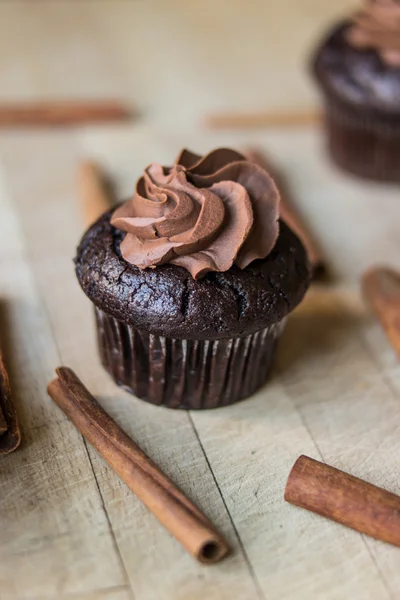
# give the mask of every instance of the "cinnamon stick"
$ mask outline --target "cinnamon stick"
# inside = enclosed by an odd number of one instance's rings
[[[16,449],[19,445],[21,441],[21,437],[16,410],[12,399],[9,379],[3,360],[1,353],[0,354],[0,455],[8,454]]]
[[[78,172],[78,184],[81,201],[83,215],[85,223],[88,226],[94,222],[105,212],[111,208],[115,203],[113,195],[111,191],[111,186],[109,181],[99,165],[94,162],[88,161],[83,161],[79,167]]]
[[[337,469],[305,456],[300,456],[293,467],[288,480],[285,492],[285,501],[328,518],[377,539],[400,547],[400,497]]]
[[[311,125],[319,124],[322,119],[320,112],[313,110],[305,111],[288,111],[284,112],[280,111],[258,112],[250,113],[218,113],[207,116],[204,124],[209,128],[214,129],[233,129],[273,127],[289,127]]]
[[[181,544],[200,562],[210,564],[218,562],[229,552],[229,547],[223,538],[214,528],[207,518],[157,467],[139,447],[111,418],[102,408],[70,368],[60,367],[56,370],[58,377],[49,384],[48,393],[69,418],[75,426],[126,484]]]
[[[0,408],[0,436],[7,431],[7,424],[4,417],[1,407]]]
[[[390,268],[376,267],[365,272],[362,278],[362,291],[365,298],[381,323],[392,346],[400,359],[400,273]]]
[[[116,101],[107,100],[101,101],[55,101],[37,102],[18,102],[14,103],[0,104],[0,127],[33,126],[69,126],[83,124],[125,120],[131,117],[128,109],[120,103]]]
[[[286,186],[281,175],[277,171],[271,164],[264,154],[257,150],[249,150],[245,152],[249,159],[258,164],[270,173],[276,183],[281,194],[280,205],[280,216],[301,240],[306,250],[315,275],[322,274],[325,270],[325,263],[319,248],[312,235],[295,209],[291,200]]]

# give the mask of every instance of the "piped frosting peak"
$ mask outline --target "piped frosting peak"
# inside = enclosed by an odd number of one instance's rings
[[[172,167],[163,167],[155,162],[146,168],[142,177],[138,180],[133,197],[114,212],[111,221],[112,225],[127,233],[120,246],[122,256],[126,261],[143,269],[168,263],[184,267],[196,279],[211,271],[226,271],[234,264],[243,269],[255,259],[265,258],[273,248],[279,233],[279,194],[273,181],[265,170],[239,153],[233,150],[222,148],[213,151],[203,157],[184,149]]]

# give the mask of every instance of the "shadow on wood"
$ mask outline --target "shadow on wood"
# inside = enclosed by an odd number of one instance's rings
[[[342,345],[347,338],[354,335],[354,331],[360,328],[362,324],[368,317],[358,294],[348,290],[342,290],[323,285],[313,285],[310,289],[303,302],[289,318],[279,346],[276,368],[279,373],[283,373],[287,370],[308,363],[311,369],[315,360],[320,360],[322,355],[331,354],[334,350]]]

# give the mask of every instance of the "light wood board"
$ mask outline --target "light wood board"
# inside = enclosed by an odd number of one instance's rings
[[[303,452],[400,494],[400,366],[382,331],[362,304],[358,283],[361,272],[374,262],[400,266],[400,188],[363,183],[337,172],[326,159],[319,130],[205,133],[195,128],[207,110],[311,107],[317,98],[307,78],[305,60],[323,25],[356,3],[346,0],[328,6],[318,0],[272,3],[256,0],[244,14],[242,2],[172,2],[131,0],[68,2],[2,0],[0,4],[0,99],[51,97],[121,97],[142,110],[142,120],[132,125],[94,127],[68,131],[0,131],[0,284],[1,338],[5,343],[11,380],[23,428],[23,444],[17,452],[0,460],[0,600],[289,600],[396,599],[400,597],[400,551],[283,503],[283,491],[290,467]],[[268,150],[287,175],[296,200],[328,259],[333,276],[329,284],[313,286],[303,304],[290,318],[279,348],[273,380],[251,399],[233,407],[201,413],[174,412],[147,405],[119,390],[102,370],[96,353],[92,309],[75,280],[72,259],[83,228],[77,200],[76,167],[81,157],[97,159],[118,182],[121,199],[129,195],[140,172],[151,160],[169,164],[184,145],[200,153],[221,145],[240,147],[253,144]],[[223,531],[234,549],[231,558],[211,569],[194,563],[86,443],[47,396],[45,387],[60,363],[73,367],[114,418]]]
[[[376,259],[395,265],[400,262],[400,244],[396,229],[400,216],[400,194],[395,187],[367,185],[337,172],[324,158],[320,133],[311,129],[288,133],[217,136],[194,131],[179,134],[142,125],[67,132],[3,133],[0,139],[0,295],[7,326],[5,332],[11,372],[25,440],[20,450],[0,462],[0,600],[71,598],[199,599],[250,598],[396,598],[400,594],[399,551],[283,503],[283,490],[290,468],[299,454],[307,453],[399,493],[400,447],[400,367],[383,334],[363,306],[358,289],[358,274]],[[250,400],[222,410],[193,413],[170,411],[145,404],[117,388],[100,367],[95,346],[91,306],[75,280],[72,260],[82,229],[75,183],[76,164],[83,155],[100,160],[119,182],[121,197],[130,191],[142,167],[152,158],[168,163],[183,144],[201,152],[220,143],[241,147],[245,141],[268,149],[288,174],[295,196],[328,257],[334,276],[329,284],[313,285],[304,303],[292,314],[280,346],[274,378]],[[209,569],[195,564],[90,448],[47,397],[46,384],[59,363],[70,365],[123,427],[224,532],[234,548],[232,557]]]
[[[163,125],[167,122],[181,126],[201,121],[206,112],[269,110],[307,110],[318,101],[308,68],[311,53],[324,31],[333,21],[345,17],[361,0],[338,0],[331,2],[316,0],[249,0],[86,0],[79,2],[75,0],[0,0],[0,100],[78,97],[120,97],[138,109],[144,119]]]

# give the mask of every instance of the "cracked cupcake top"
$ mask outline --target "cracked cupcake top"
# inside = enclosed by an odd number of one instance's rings
[[[280,221],[280,232],[273,249],[265,259],[255,260],[243,270],[234,264],[227,272],[210,272],[200,279],[195,280],[187,270],[173,264],[163,264],[154,269],[142,269],[127,262],[121,255],[121,249],[125,234],[111,225],[111,213],[105,213],[83,236],[75,258],[77,276],[83,290],[96,306],[117,319],[144,331],[173,338],[194,339],[214,339],[229,338],[252,333],[278,322],[290,312],[302,299],[310,281],[310,270],[304,248],[298,239],[284,223]]]

